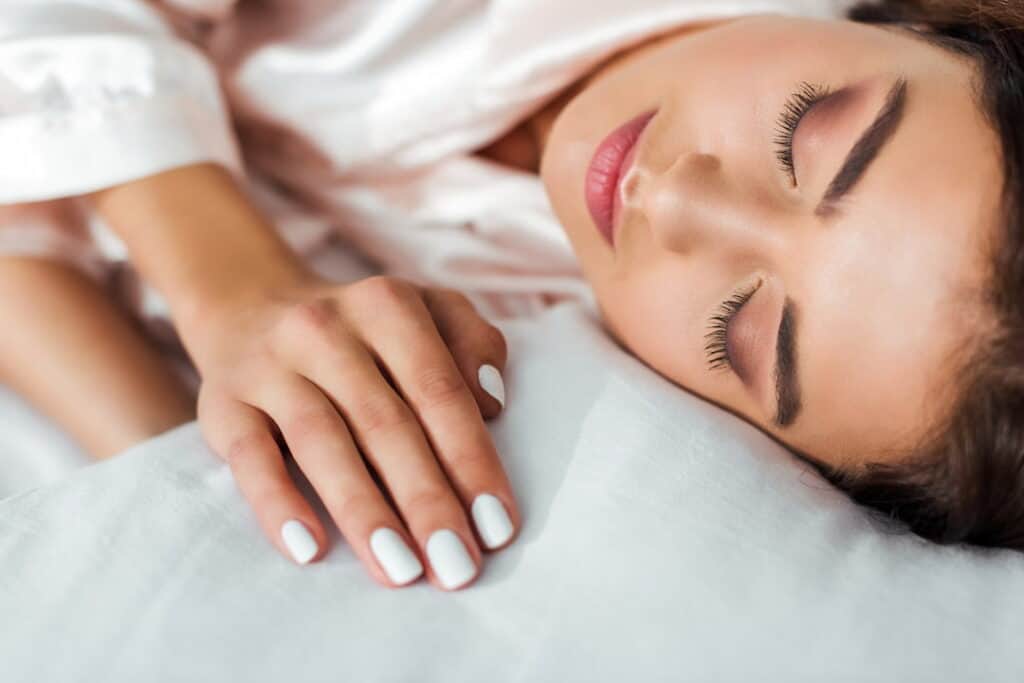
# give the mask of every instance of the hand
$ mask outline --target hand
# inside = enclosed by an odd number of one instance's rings
[[[180,330],[202,377],[197,416],[210,447],[228,462],[241,492],[252,506],[267,536],[283,554],[302,564],[323,556],[327,539],[321,523],[288,474],[279,441],[286,447],[325,505],[334,522],[371,575],[382,584],[394,587],[410,584],[426,570],[431,581],[447,591],[468,585],[478,574],[484,547],[492,550],[506,545],[519,527],[519,516],[508,482],[483,419],[498,415],[505,397],[501,377],[506,358],[505,340],[497,329],[482,319],[464,296],[453,291],[420,288],[397,278],[375,277],[343,286],[310,275],[274,292],[211,307],[204,323]]]

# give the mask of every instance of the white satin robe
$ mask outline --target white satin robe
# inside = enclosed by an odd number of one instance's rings
[[[770,11],[836,17],[846,0],[163,0],[0,0],[0,206],[0,250],[67,260],[107,283],[115,272],[131,305],[146,320],[166,314],[165,302],[138,279],[119,240],[75,196],[191,163],[214,161],[234,171],[297,251],[313,255],[333,232],[365,254],[387,272],[467,291],[496,315],[526,314],[560,298],[589,296],[565,237],[554,219],[538,179],[471,155],[496,139],[610,53],[627,44],[697,19]]]

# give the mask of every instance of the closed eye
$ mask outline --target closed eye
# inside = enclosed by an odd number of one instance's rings
[[[731,368],[733,364],[729,354],[728,334],[730,324],[734,318],[759,289],[761,285],[761,280],[752,285],[738,291],[721,303],[709,320],[707,333],[705,335],[705,351],[710,370],[723,370]]]
[[[782,169],[791,180],[794,187],[798,185],[793,148],[795,136],[801,122],[814,107],[832,95],[833,91],[826,86],[804,82],[799,87],[788,99],[778,119],[776,126],[776,157]]]

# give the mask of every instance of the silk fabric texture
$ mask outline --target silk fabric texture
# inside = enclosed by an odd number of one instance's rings
[[[39,254],[72,262],[112,287],[146,320],[165,317],[166,303],[137,276],[120,241],[76,196],[188,164],[209,161],[231,168],[295,250],[312,256],[333,234],[388,273],[466,291],[493,316],[527,315],[565,298],[590,298],[565,236],[554,219],[538,178],[473,156],[615,50],[693,20],[762,12],[834,17],[845,3],[838,0],[641,0],[625,3],[615,0],[360,0],[176,0],[159,3],[136,0],[0,0],[0,179],[0,252]]]

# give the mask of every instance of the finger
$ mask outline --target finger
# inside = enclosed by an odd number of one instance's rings
[[[275,383],[272,390],[261,392],[260,404],[277,424],[292,454],[352,549],[373,577],[382,584],[396,587],[409,584],[423,574],[422,565],[412,549],[408,533],[367,470],[345,423],[332,404],[317,387],[298,375],[289,375]]]
[[[283,554],[301,565],[321,557],[327,544],[326,535],[320,521],[307,501],[298,490],[287,470],[281,453],[271,431],[268,419],[255,408],[225,396],[211,399],[210,394],[201,394],[198,406],[199,418],[204,436],[213,450],[229,464],[237,485],[255,513],[266,536]]]
[[[466,296],[454,290],[424,288],[422,292],[424,303],[435,323],[441,337],[449,349],[467,386],[473,394],[483,416],[488,419],[498,417],[505,403],[505,389],[503,375],[507,359],[507,347],[504,336],[498,329],[480,316],[471,302]]]
[[[477,575],[482,557],[462,502],[446,477],[415,415],[382,374],[375,360],[363,343],[345,330],[336,312],[325,304],[309,312],[304,323],[300,317],[289,334],[292,339],[281,344],[284,353],[291,353],[286,361],[330,398],[348,426],[363,455],[373,467],[427,561],[429,579],[442,589],[451,590],[468,585]]]
[[[413,291],[412,296],[398,288],[387,296],[379,295],[371,308],[377,313],[360,319],[359,329],[422,426],[445,473],[471,515],[480,540],[488,549],[497,549],[509,543],[519,527],[519,516],[508,480],[475,401],[418,293]]]
[[[452,488],[413,413],[380,373],[369,353],[361,361],[351,357],[342,359],[336,354],[334,363],[330,362],[331,355],[326,352],[309,355],[321,360],[307,368],[308,376],[332,398],[354,433],[361,449],[386,487],[394,504],[428,563],[430,580],[445,591],[466,587],[476,578],[481,561],[481,555],[460,499]]]

